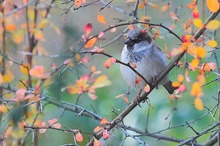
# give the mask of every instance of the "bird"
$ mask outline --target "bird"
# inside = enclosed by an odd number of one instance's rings
[[[165,54],[162,51],[155,43],[151,36],[147,33],[145,29],[138,28],[134,28],[136,29],[130,30],[127,34],[127,39],[125,40],[123,49],[121,53],[121,61],[124,63],[129,64],[133,64],[133,68],[146,79],[149,83],[153,83],[156,79],[164,70],[167,67],[168,63],[167,63]],[[143,90],[146,85],[146,81],[142,80],[138,83],[137,84],[138,76],[132,69],[125,65],[121,64],[120,63],[120,68],[122,76],[127,84],[132,88],[139,89],[140,89],[140,93]],[[173,88],[172,83],[166,75],[160,82],[159,84],[163,85],[170,95],[174,92],[174,86]]]

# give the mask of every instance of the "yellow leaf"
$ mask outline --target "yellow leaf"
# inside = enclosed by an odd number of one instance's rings
[[[195,82],[192,87],[192,88],[191,92],[190,92],[192,96],[199,97],[201,97],[203,94],[201,87],[201,84],[199,82]]]
[[[43,19],[39,22],[38,26],[40,30],[41,29],[45,28],[49,21],[47,20],[49,19]]]
[[[103,24],[107,24],[104,16],[102,15],[98,15],[97,18],[98,21]]]
[[[208,9],[212,12],[217,12],[218,11],[220,6],[218,0],[206,0],[207,5]]]
[[[182,75],[178,75],[178,81],[182,83],[184,79],[184,76]]]
[[[220,25],[220,21],[218,20],[211,20],[206,26],[206,28],[211,30],[215,30],[219,29]]]
[[[143,9],[145,6],[144,2],[140,2],[138,5],[138,9]]]
[[[202,100],[200,98],[196,97],[194,101],[194,102],[196,109],[201,110],[205,109],[204,108],[204,106]]]
[[[106,86],[111,85],[111,81],[109,80],[108,79],[106,75],[102,75],[97,78],[92,86],[92,88],[100,88]]]
[[[193,23],[196,27],[201,28],[203,27],[203,23],[201,19],[197,18],[193,20]]]
[[[39,29],[33,29],[33,33],[36,39],[39,40],[43,40],[44,38],[44,33]]]
[[[5,74],[3,76],[3,81],[4,83],[8,83],[12,81],[14,78],[14,74],[9,70],[7,70]]]
[[[18,30],[12,34],[12,38],[16,44],[17,43],[20,44],[23,40],[24,30]]]
[[[27,63],[22,63],[24,64],[20,66],[20,68],[21,72],[25,75],[28,75],[28,72],[30,68],[30,65]]]
[[[197,47],[196,50],[196,54],[198,58],[204,58],[206,55],[206,51],[204,47]]]
[[[206,42],[207,45],[213,48],[217,47],[217,42],[214,40],[210,40]]]
[[[191,69],[193,70],[197,69],[196,68],[199,64],[199,59],[193,59],[191,62]]]

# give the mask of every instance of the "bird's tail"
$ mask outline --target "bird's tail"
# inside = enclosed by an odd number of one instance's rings
[[[172,94],[174,91],[175,90],[173,86],[172,87],[172,82],[170,80],[163,85],[169,93],[170,94]]]

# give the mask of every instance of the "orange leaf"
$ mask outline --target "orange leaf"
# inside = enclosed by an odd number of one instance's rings
[[[208,72],[216,69],[216,63],[212,62],[208,63],[205,63],[202,67],[203,70]]]
[[[42,77],[44,74],[44,67],[42,65],[38,65],[38,66],[33,67],[35,68],[30,69],[29,73],[30,73],[31,76],[38,77]]]
[[[204,47],[197,47],[196,50],[196,54],[198,58],[204,58],[206,55],[206,51]]]
[[[76,134],[75,139],[76,137],[76,141],[81,142],[83,141],[83,137],[81,133],[78,131]]]
[[[211,30],[215,30],[219,29],[220,25],[220,21],[218,20],[211,20],[206,26],[206,28]]]
[[[214,40],[210,40],[206,42],[207,45],[213,48],[217,47],[217,42]]]
[[[93,47],[97,40],[97,38],[95,37],[93,38],[88,40],[84,47],[86,48],[90,48]],[[91,37],[90,36],[90,38],[91,38]]]
[[[108,58],[105,62],[104,65],[107,69],[111,67],[111,65],[115,63],[117,60],[115,58],[111,57],[112,58]]]
[[[145,3],[143,2],[139,2],[138,7],[138,9],[143,9],[145,7]]]
[[[96,126],[93,131],[97,133],[98,132],[102,130],[102,127]]]
[[[201,19],[197,18],[193,20],[194,25],[199,28],[202,28],[203,27],[203,23]]]
[[[101,23],[106,25],[107,24],[104,16],[100,14],[100,15],[97,16],[97,20]]]
[[[88,24],[84,26],[84,31],[87,38],[88,34],[92,31],[92,25],[93,24],[89,23]]]
[[[206,0],[207,5],[208,9],[212,12],[217,12],[218,11],[220,6],[218,0]]]
[[[184,78],[184,76],[182,75],[178,75],[178,80],[181,84],[183,82]]]
[[[172,86],[175,88],[178,88],[180,86],[180,82],[172,82]]]
[[[12,24],[7,24],[5,27],[6,30],[9,31],[15,31],[17,29],[16,25]]]
[[[102,118],[100,122],[101,125],[106,124],[110,123],[109,122],[106,118]]]
[[[196,97],[194,101],[195,106],[197,110],[203,110],[204,108],[204,106],[202,100],[200,98]]]

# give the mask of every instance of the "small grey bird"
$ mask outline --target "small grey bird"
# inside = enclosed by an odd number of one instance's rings
[[[163,71],[166,67],[167,66],[166,57],[164,53],[161,50],[154,42],[147,32],[146,33],[143,29],[137,28],[128,32],[127,37],[123,50],[121,54],[121,61],[125,63],[130,63],[135,64],[136,67],[134,69],[139,73],[150,83],[152,83]],[[142,79],[140,83],[136,84],[136,81],[138,77],[137,74],[128,67],[123,65],[120,65],[121,72],[124,79],[130,87],[135,88],[143,89],[146,85],[146,84]],[[167,91],[171,94],[174,92],[174,87],[173,89],[172,82],[167,78],[169,77],[165,76],[160,83],[161,84],[165,87]]]

